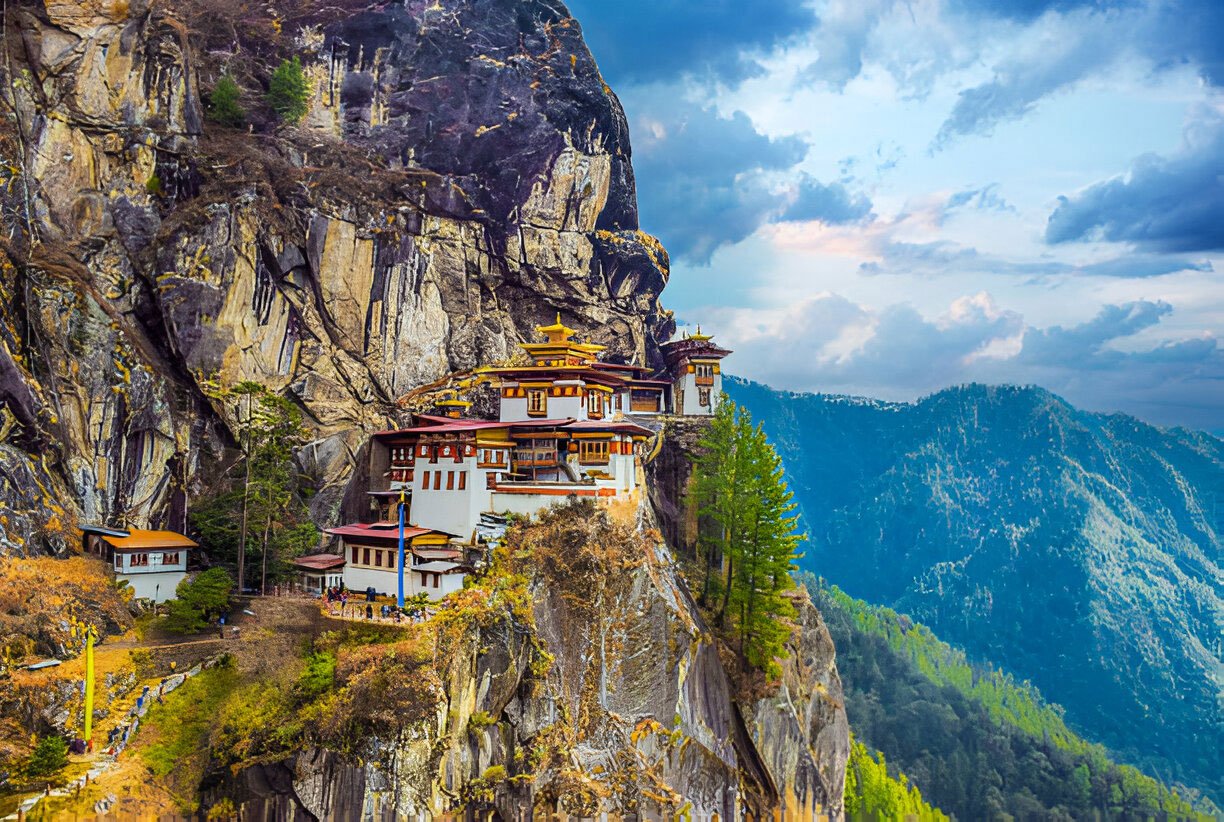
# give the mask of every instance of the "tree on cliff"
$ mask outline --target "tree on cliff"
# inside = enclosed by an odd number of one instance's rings
[[[240,98],[240,90],[234,80],[228,75],[223,75],[218,81],[209,99],[209,118],[223,125],[234,127],[241,127],[245,121],[245,114],[239,102]]]
[[[288,399],[266,392],[260,399],[259,442],[252,456],[255,485],[253,492],[254,502],[263,524],[261,543],[261,593],[266,593],[269,551],[275,562],[300,554],[318,541],[318,531],[306,517],[300,494],[308,488],[296,471],[293,460],[294,451],[308,440],[300,410]]]
[[[796,548],[805,537],[794,532],[798,519],[780,460],[760,425],[754,426],[746,409],[737,409],[724,395],[707,431],[698,444],[694,490],[700,516],[705,519],[699,538],[699,551],[704,568],[700,600],[712,612],[714,600],[721,592],[721,602],[712,616],[722,628],[733,627],[742,660],[774,677],[780,672],[775,660],[784,656],[794,610],[785,593],[795,587],[790,573],[798,556]]]
[[[279,578],[282,560],[302,553],[318,540],[318,531],[308,518],[304,502],[312,490],[309,482],[295,471],[293,452],[308,439],[300,411],[288,400],[274,394],[257,382],[245,381],[225,390],[210,382],[209,395],[230,409],[240,450],[239,460],[229,465],[218,487],[196,505],[192,519],[207,549],[235,555],[240,590],[244,588],[246,559],[258,548],[261,560],[261,591],[265,590],[268,577]],[[241,479],[231,477],[241,466]]]
[[[309,108],[310,85],[304,74],[299,57],[295,55],[291,61],[283,60],[272,75],[267,101],[282,121],[292,125],[298,123],[305,115]]]

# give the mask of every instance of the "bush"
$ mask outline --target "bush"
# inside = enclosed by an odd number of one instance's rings
[[[208,118],[220,124],[231,127],[241,127],[245,122],[245,113],[239,102],[241,92],[236,83],[227,75],[223,75],[218,81],[210,97]]]
[[[470,731],[476,731],[489,726],[495,723],[495,719],[484,711],[476,711],[469,717],[468,726]]]
[[[210,624],[213,619],[229,609],[234,587],[233,580],[224,569],[212,568],[199,574],[194,579],[182,581],[176,590],[176,599],[170,602],[169,613],[163,625],[167,630],[178,633],[193,633],[202,630]]]
[[[308,102],[310,91],[310,86],[304,75],[299,57],[295,56],[292,61],[283,60],[273,74],[266,100],[284,123],[295,124],[301,120],[309,109]]]
[[[45,778],[55,775],[68,764],[67,751],[67,744],[64,739],[58,736],[49,736],[41,738],[24,765],[24,772],[28,778]]]
[[[165,193],[162,187],[159,175],[155,172],[146,180],[146,189],[149,194],[155,196],[163,196]]]

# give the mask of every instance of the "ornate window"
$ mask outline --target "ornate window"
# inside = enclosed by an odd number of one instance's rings
[[[545,389],[529,389],[527,393],[527,410],[529,415],[536,416],[542,416],[546,414],[547,408],[547,395]]]
[[[711,396],[711,392],[709,388],[700,388],[698,394],[698,401],[700,406],[706,407],[710,406]]]

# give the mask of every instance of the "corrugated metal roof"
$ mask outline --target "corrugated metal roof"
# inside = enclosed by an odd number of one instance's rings
[[[119,537],[103,535],[103,539],[115,548],[121,550],[131,550],[157,548],[185,548],[198,546],[196,542],[181,534],[170,531],[131,529],[127,536]]]
[[[461,568],[459,563],[438,560],[412,566],[411,570],[415,572],[421,571],[437,573],[449,573]]]

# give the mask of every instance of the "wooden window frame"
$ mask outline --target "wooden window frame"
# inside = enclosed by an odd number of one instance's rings
[[[458,486],[457,490],[462,491],[466,490],[466,471],[459,471],[458,474]]]
[[[370,565],[370,553],[371,549],[367,547],[363,547],[362,552],[362,564],[368,566]]]
[[[382,568],[382,559],[383,551],[380,549],[374,549],[374,567]]]
[[[433,490],[440,490],[441,486],[442,472],[439,470],[434,472],[434,481]]]
[[[527,390],[526,394],[527,400],[527,414],[530,416],[542,417],[547,415],[547,390],[542,388],[532,388]]]
[[[585,465],[607,465],[610,461],[610,440],[585,440],[579,440],[579,463]]]
[[[447,471],[447,477],[446,490],[450,491],[455,489],[455,471]]]

